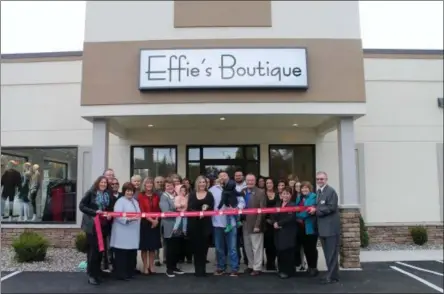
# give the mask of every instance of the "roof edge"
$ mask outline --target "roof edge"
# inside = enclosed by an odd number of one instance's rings
[[[1,54],[1,59],[17,59],[38,58],[49,58],[70,57],[79,57],[83,56],[83,51],[63,51],[59,52],[48,52],[26,53],[19,53],[5,54]]]
[[[12,59],[17,59],[40,58],[47,58],[70,57],[79,57],[83,56],[83,51],[64,51],[60,52],[48,52],[26,53],[1,54],[1,59],[11,60]],[[363,49],[364,54],[382,54],[405,55],[444,55],[444,50],[438,49]]]

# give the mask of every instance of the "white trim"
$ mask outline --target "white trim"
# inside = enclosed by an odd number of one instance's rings
[[[142,104],[120,105],[104,105],[82,106],[80,112],[82,117],[86,118],[101,117],[126,116],[168,115],[199,115],[203,114],[210,115],[243,114],[310,114],[314,115],[361,116],[366,114],[366,103],[302,103],[297,103],[198,103]]]

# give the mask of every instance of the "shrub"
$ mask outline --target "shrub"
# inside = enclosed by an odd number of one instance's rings
[[[80,232],[80,233],[76,235],[75,244],[76,249],[80,252],[83,253],[87,253],[87,240],[86,235],[84,232]]]
[[[417,226],[419,227],[416,227],[410,228],[410,234],[412,237],[413,242],[417,245],[424,245],[428,240],[428,234],[426,228]]]
[[[45,259],[49,242],[41,235],[35,232],[29,231],[25,231],[13,242],[12,246],[15,252],[15,257],[18,262],[29,262],[42,261]]]
[[[361,248],[367,248],[369,244],[369,238],[366,226],[365,227],[365,223],[361,215],[360,218],[360,236]]]

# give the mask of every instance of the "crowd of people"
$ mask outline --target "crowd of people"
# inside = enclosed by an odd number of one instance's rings
[[[150,275],[156,273],[156,267],[161,265],[159,250],[162,248],[167,277],[184,274],[178,264],[185,262],[194,264],[195,276],[202,277],[207,275],[206,270],[208,249],[214,245],[216,256],[216,275],[238,276],[242,259],[247,267],[243,274],[258,276],[265,270],[277,272],[280,278],[284,279],[294,276],[296,271],[306,271],[310,277],[318,276],[318,256],[317,243],[320,238],[328,270],[321,281],[326,284],[338,282],[339,267],[338,262],[340,227],[337,193],[327,184],[328,178],[326,172],[317,172],[316,177],[316,191],[310,181],[299,182],[297,178],[291,176],[286,180],[275,181],[271,178],[259,177],[236,170],[233,180],[222,170],[216,179],[198,176],[193,186],[190,181],[177,175],[142,179],[137,174],[121,186],[112,169],[108,169],[94,183],[81,200],[79,207],[83,213],[82,228],[86,232],[88,242],[87,263],[88,283],[98,285],[112,266],[112,277],[121,280],[129,280],[137,274]],[[175,212],[274,207],[295,207],[304,207],[298,212],[282,212],[266,214],[230,215],[221,215],[193,217],[180,216],[176,217],[99,217],[105,251],[100,253],[94,218],[104,212],[147,213]],[[137,251],[141,251],[142,268],[137,270]]]

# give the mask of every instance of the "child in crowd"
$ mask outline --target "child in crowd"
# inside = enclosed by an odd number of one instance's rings
[[[231,180],[229,180],[223,187],[222,198],[218,206],[219,211],[223,206],[230,209],[237,208],[238,204],[237,196],[241,196],[236,190],[236,185],[235,181]],[[239,227],[241,226],[239,215],[226,215],[227,223],[225,230],[226,233],[230,232],[233,228],[232,222],[233,218],[238,228]]]
[[[176,210],[176,211],[181,212],[185,212],[187,209],[187,205],[188,199],[187,190],[186,186],[182,185],[178,185],[177,187],[176,185],[176,197],[174,198],[174,202]],[[173,229],[173,234],[176,235],[187,234],[187,217],[177,216],[175,222]]]

